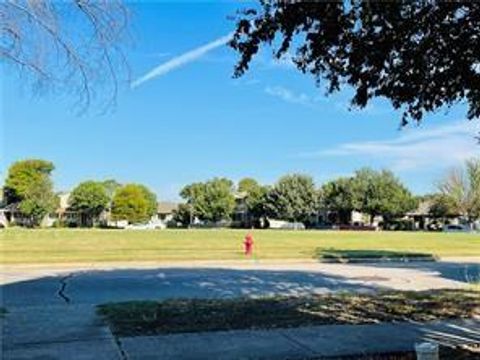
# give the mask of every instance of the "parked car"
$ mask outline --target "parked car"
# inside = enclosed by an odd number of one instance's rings
[[[167,227],[166,226],[163,222],[159,221],[151,221],[147,223],[134,224],[128,225],[124,228],[134,230],[147,230],[164,229]]]
[[[272,219],[268,219],[269,227],[271,229],[277,229],[298,230],[305,230],[305,227],[306,228],[304,224],[300,222],[292,222],[280,220]]]
[[[454,224],[448,224],[443,227],[443,231],[446,232],[470,232],[472,231],[470,227],[466,225]]]

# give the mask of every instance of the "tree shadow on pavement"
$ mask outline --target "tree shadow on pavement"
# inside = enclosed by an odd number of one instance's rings
[[[295,296],[343,291],[371,292],[383,287],[355,281],[347,277],[337,276],[320,272],[259,270],[235,270],[219,268],[158,268],[156,269],[133,269],[77,271],[64,276],[51,276],[6,284],[0,287],[5,307],[16,306],[64,304],[80,304],[84,303],[95,304],[113,301],[177,298],[214,298],[253,297],[274,295]]]

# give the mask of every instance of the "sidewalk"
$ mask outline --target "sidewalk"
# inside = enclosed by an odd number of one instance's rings
[[[7,360],[29,360],[33,359],[40,360],[65,360],[69,359],[76,360],[123,360],[113,336],[110,331],[95,314],[95,305],[43,305],[41,306],[11,307],[3,320],[0,320],[2,342],[0,352],[0,358]]]
[[[286,329],[266,330],[244,330],[134,337],[125,337],[115,338],[95,314],[95,307],[90,305],[68,306],[53,306],[13,308],[2,322],[2,359],[16,360],[37,359],[125,360],[182,359],[303,359],[323,357],[406,351],[412,351],[415,343],[423,341],[435,341],[445,344],[480,344],[480,319],[447,321],[424,324],[407,323],[362,325],[332,325]]]
[[[407,351],[413,351],[415,343],[426,341],[435,341],[445,344],[480,344],[480,319],[471,320],[417,324],[401,323],[393,324],[355,325],[332,325],[289,329],[218,332],[125,338],[118,339],[120,345],[130,360],[161,359],[299,359]]]

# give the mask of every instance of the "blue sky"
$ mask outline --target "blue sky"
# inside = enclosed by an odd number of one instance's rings
[[[245,176],[252,176],[264,183],[272,183],[281,175],[292,172],[312,174],[318,184],[338,176],[348,175],[361,166],[392,169],[415,193],[430,192],[446,169],[480,153],[474,139],[475,132],[480,131],[479,123],[465,120],[465,106],[461,105],[426,117],[423,125],[399,129],[400,112],[394,112],[386,101],[376,101],[363,110],[348,111],[349,89],[328,98],[324,96],[324,89],[315,87],[313,79],[294,70],[288,60],[273,62],[268,50],[261,53],[247,74],[238,80],[231,77],[237,54],[218,43],[233,30],[234,24],[226,18],[236,10],[230,2],[163,2],[133,5],[134,45],[128,52],[133,79],[139,84],[132,89],[125,87],[119,95],[116,108],[107,114],[100,115],[93,109],[80,116],[71,109],[72,98],[32,97],[28,88],[18,86],[18,78],[7,68],[3,68],[1,94],[2,178],[12,161],[32,157],[49,159],[56,164],[54,179],[57,190],[68,190],[82,180],[114,178],[122,182],[139,182],[148,185],[164,200],[176,200],[182,185],[216,176],[224,176],[237,180]],[[158,74],[148,75],[155,68]]]

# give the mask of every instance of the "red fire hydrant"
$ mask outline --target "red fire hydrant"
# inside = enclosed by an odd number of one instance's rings
[[[250,232],[246,235],[244,243],[245,249],[245,255],[248,256],[252,255],[253,249],[254,239],[253,241],[253,236]]]

